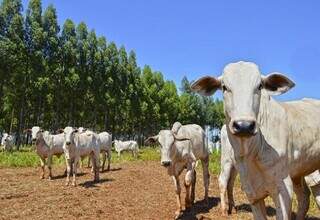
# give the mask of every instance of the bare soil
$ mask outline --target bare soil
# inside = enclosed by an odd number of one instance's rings
[[[82,174],[78,175],[78,187],[65,186],[65,177],[62,175],[64,171],[63,167],[53,167],[54,180],[39,180],[39,168],[6,168],[0,169],[0,219],[83,219],[136,220],[150,219],[154,220],[173,219],[174,213],[176,209],[176,202],[174,194],[174,188],[170,178],[167,174],[165,169],[160,166],[158,162],[130,162],[126,163],[112,165],[112,171],[101,173],[100,178],[100,182],[96,184],[92,182],[93,177],[90,172],[90,169],[84,169]],[[238,213],[227,217],[221,217],[220,213],[219,194],[217,176],[211,174],[210,193],[210,202],[209,207],[205,207],[202,201],[204,195],[202,181],[202,173],[200,168],[197,176],[196,197],[196,201],[193,207],[189,210],[184,211],[180,219],[184,220],[205,219],[252,219],[252,215],[244,195],[239,186],[236,186],[234,193],[236,202],[238,206]],[[269,219],[275,219],[275,210],[269,206],[268,211]],[[320,220],[319,210],[315,215],[310,215],[308,220]],[[183,188],[182,201],[184,205],[184,186]]]

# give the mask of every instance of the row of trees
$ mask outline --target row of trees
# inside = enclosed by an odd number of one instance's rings
[[[48,6],[43,13],[42,9],[41,0],[31,0],[24,14],[21,0],[2,0],[0,14],[0,129],[8,131],[21,133],[23,129],[35,125],[54,130],[67,125],[91,127],[96,130],[107,130],[116,135],[130,135],[137,134],[141,137],[152,134],[163,128],[168,128],[175,121],[220,127],[223,122],[223,107],[221,102],[210,98],[204,98],[192,93],[188,79],[184,77],[180,94],[178,92],[174,82],[165,80],[161,72],[154,71],[148,66],[141,68],[137,65],[135,51],[127,51],[123,46],[119,47],[113,42],[108,42],[104,36],[97,36],[94,30],[89,30],[84,21],[77,25],[68,18],[61,28],[57,21],[57,12],[53,5]]]

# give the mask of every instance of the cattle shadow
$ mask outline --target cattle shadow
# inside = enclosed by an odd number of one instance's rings
[[[97,185],[102,183],[114,181],[114,179],[112,178],[102,178],[104,179],[100,179],[99,181],[87,181],[79,184],[79,186],[81,186],[85,188],[92,188],[97,187]]]
[[[236,207],[236,211],[239,212],[245,212],[250,213],[252,212],[251,208],[249,204],[242,204],[237,206]],[[271,217],[276,216],[276,209],[270,206],[266,206],[267,216]],[[308,216],[304,219],[307,220],[320,220],[320,218],[318,217],[310,216],[306,215]],[[292,214],[292,219],[296,219],[296,214],[294,211]],[[236,215],[235,213],[234,215]]]
[[[252,212],[251,206],[248,204],[243,204],[245,203],[241,204],[237,206],[236,207],[236,211],[239,212],[249,212],[247,213],[251,212],[250,213]],[[270,206],[266,206],[266,208],[267,216],[271,217],[276,215],[276,209]]]
[[[209,213],[210,210],[218,205],[220,201],[220,198],[216,197],[209,197],[209,203],[207,206],[204,200],[196,201],[191,208],[189,208],[183,211],[182,215],[177,219],[181,220],[198,220],[197,215],[200,214]]]
[[[67,174],[65,173],[63,174],[62,174],[55,176],[52,177],[52,180],[56,180],[66,178],[67,176]],[[83,176],[87,174],[83,172],[80,173],[77,173],[77,177]]]
[[[120,167],[116,167],[118,168],[111,168],[110,170],[104,169],[106,170],[99,172],[102,173],[114,172],[119,171],[123,169]]]

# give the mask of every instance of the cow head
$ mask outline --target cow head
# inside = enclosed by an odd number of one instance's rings
[[[257,119],[259,111],[261,94],[263,90],[271,95],[278,95],[284,93],[296,85],[292,81],[285,76],[279,73],[273,73],[267,76],[262,76],[257,65],[253,63],[240,61],[240,62],[228,64],[224,69],[222,75],[218,78],[207,76],[201,78],[191,85],[192,90],[203,95],[209,96],[219,89],[223,91],[224,105],[224,109],[228,127],[232,134],[243,137],[247,137],[254,136],[258,131]]]
[[[73,142],[74,134],[78,132],[78,129],[72,128],[74,127],[67,126],[66,128],[65,126],[63,133],[64,133],[64,137],[65,143],[67,146],[71,145]]]
[[[83,133],[87,131],[87,128],[81,127],[79,127],[78,130],[79,133]]]
[[[147,143],[154,143],[158,142],[160,144],[161,150],[161,165],[165,167],[169,167],[170,166],[172,162],[172,158],[174,157],[175,152],[174,145],[175,141],[182,141],[189,140],[188,138],[180,137],[175,134],[172,130],[161,130],[158,135],[150,137],[144,142]]]
[[[9,135],[7,134],[9,133],[4,133],[1,140],[1,145],[5,145],[5,144],[7,141]]]
[[[42,134],[43,130],[44,129],[42,129],[38,126],[34,126],[33,128],[32,126],[31,133],[32,137],[32,141],[35,142],[39,136],[41,132]]]

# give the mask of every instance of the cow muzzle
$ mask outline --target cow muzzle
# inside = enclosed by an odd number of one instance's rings
[[[171,165],[171,161],[163,161],[162,160],[161,165],[165,167],[169,167]]]
[[[69,141],[65,143],[68,145],[70,145],[72,143]]]
[[[256,131],[256,122],[252,120],[237,120],[232,123],[232,130],[235,135],[240,136],[249,137],[255,135]]]

